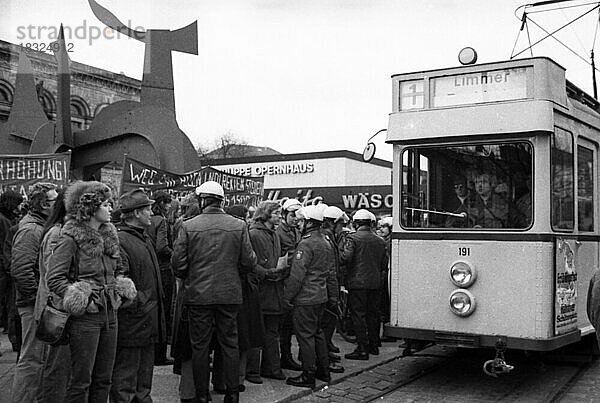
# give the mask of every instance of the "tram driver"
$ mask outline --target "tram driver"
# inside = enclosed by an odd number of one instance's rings
[[[450,216],[446,219],[445,226],[451,228],[465,228],[473,226],[473,218],[470,213],[474,203],[474,196],[471,190],[468,186],[466,178],[463,175],[455,178],[453,187],[454,189],[454,194],[449,202],[447,211],[449,211],[458,214],[464,213],[464,217]]]

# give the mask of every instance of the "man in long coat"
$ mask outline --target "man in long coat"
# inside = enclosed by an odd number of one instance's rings
[[[118,330],[117,351],[112,377],[113,381],[110,394],[110,402],[151,402],[151,392],[154,361],[154,344],[164,341],[166,337],[165,311],[163,304],[163,291],[158,261],[151,241],[145,230],[150,226],[151,206],[154,202],[140,188],[123,194],[120,199],[121,223],[117,225],[120,248],[119,271],[134,282],[137,288],[137,297],[129,306],[125,306],[118,310]]]

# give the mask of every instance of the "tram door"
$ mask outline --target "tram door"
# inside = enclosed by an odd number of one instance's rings
[[[575,200],[577,211],[576,230],[578,234],[577,239],[570,243],[574,253],[574,258],[572,271],[575,275],[570,277],[575,281],[574,288],[576,292],[575,302],[577,307],[563,309],[561,306],[557,311],[556,322],[558,322],[558,316],[561,310],[569,310],[575,308],[577,314],[577,327],[581,328],[583,334],[592,331],[586,314],[587,292],[589,281],[594,271],[598,266],[599,249],[598,242],[592,235],[596,233],[598,223],[594,221],[596,205],[599,201],[594,197],[597,193],[595,175],[597,168],[597,145],[579,136],[574,150],[575,160],[575,181],[576,185]],[[557,274],[561,268],[558,264],[563,262],[557,260]],[[563,279],[570,281],[568,273]],[[557,275],[557,290],[559,290],[559,279]],[[565,283],[561,283],[561,288],[564,289]],[[555,298],[559,299],[558,292]],[[571,295],[567,292],[566,296]]]

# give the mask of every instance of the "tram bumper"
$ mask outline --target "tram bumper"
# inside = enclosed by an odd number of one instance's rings
[[[512,349],[535,351],[551,351],[572,343],[577,342],[581,340],[581,330],[577,330],[557,336],[543,339],[533,339],[514,337],[502,335],[487,335],[440,331],[425,329],[405,328],[384,324],[384,335],[390,337],[427,341],[442,345],[468,348],[495,347],[500,338],[506,343],[507,348]]]

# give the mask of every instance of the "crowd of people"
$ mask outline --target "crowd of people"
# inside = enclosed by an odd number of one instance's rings
[[[304,206],[294,198],[281,203],[265,200],[255,207],[233,206],[224,209],[225,194],[218,182],[205,182],[193,193],[178,201],[160,190],[150,197],[143,189],[129,190],[116,199],[107,185],[94,181],[76,181],[63,190],[46,183],[35,184],[25,202],[20,194],[8,190],[0,195],[0,299],[13,349],[19,352],[12,388],[12,402],[150,402],[154,365],[171,365],[180,378],[179,397],[182,402],[210,402],[212,393],[225,394],[225,402],[237,402],[246,382],[261,384],[266,377],[300,387],[314,387],[317,379],[329,383],[331,372],[345,372],[339,350],[332,338],[342,324],[338,300],[342,292],[347,296],[352,330],[356,337],[357,349],[344,355],[346,360],[366,360],[379,353],[381,320],[389,314],[387,283],[389,267],[391,216],[378,222],[372,213],[362,208],[350,217],[338,207],[321,204]],[[57,342],[43,342],[39,334],[50,310],[68,315],[65,334]],[[296,338],[299,351],[296,361],[292,353],[292,337]],[[286,376],[283,370],[296,371],[296,376]]]

